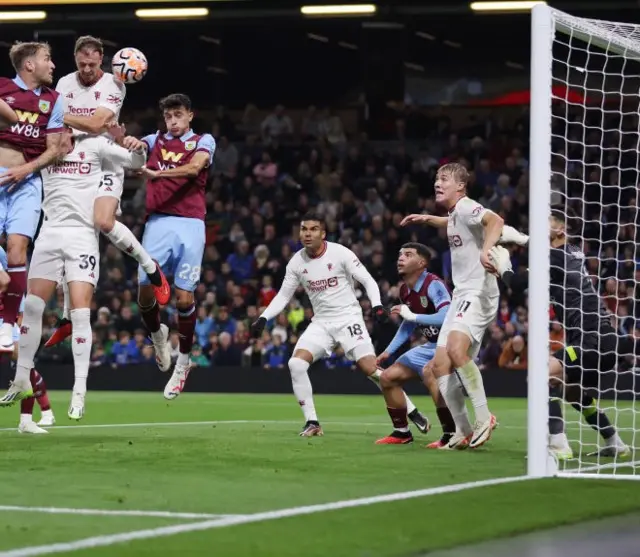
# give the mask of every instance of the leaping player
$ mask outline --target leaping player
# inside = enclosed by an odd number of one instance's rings
[[[112,122],[117,122],[126,93],[126,86],[111,74],[103,71],[102,67],[104,51],[102,41],[98,38],[90,36],[81,36],[75,43],[74,54],[77,70],[61,78],[55,88],[62,96],[65,107],[64,124],[74,129],[76,134],[81,133],[96,135],[107,135],[107,128]],[[147,273],[159,303],[163,305],[170,300],[170,288],[161,270],[128,227],[116,219],[123,190],[124,168],[106,161],[103,164],[103,173],[97,189],[94,207],[94,220],[97,227],[114,246],[137,261]],[[71,335],[72,328],[69,318],[68,287],[64,279],[63,288],[65,302],[62,318],[57,329],[45,346],[53,346]]]
[[[10,50],[9,55],[12,64],[17,73],[15,79],[0,78],[0,99],[4,100],[0,108],[0,118],[11,121],[10,115],[5,114],[8,104],[19,120],[9,127],[0,131],[0,233],[7,234],[7,272],[10,278],[4,296],[0,317],[3,321],[0,331],[0,352],[12,353],[14,349],[13,330],[27,286],[27,249],[36,232],[41,213],[42,183],[39,171],[62,156],[61,135],[64,130],[62,101],[58,93],[51,88],[55,66],[51,58],[51,50],[45,42],[16,43]]]
[[[504,225],[501,217],[467,197],[468,171],[460,163],[450,163],[438,168],[435,185],[436,202],[448,210],[448,218],[429,215],[409,215],[401,224],[422,223],[438,228],[446,227],[452,260],[452,277],[455,285],[451,305],[441,329],[433,362],[433,369],[439,388],[456,424],[456,431],[449,441],[448,449],[476,448],[489,441],[496,419],[489,410],[481,373],[474,361],[486,330],[497,314],[499,299],[499,291],[496,276],[499,267],[505,274],[512,273],[508,252],[500,247],[490,252],[500,240],[505,241],[503,229],[513,232],[512,241],[526,242],[527,237]],[[458,376],[462,382],[475,410],[475,425],[469,422],[463,393]]]
[[[386,320],[387,314],[381,303],[380,291],[376,282],[352,251],[339,244],[326,241],[326,229],[324,221],[312,212],[302,216],[300,232],[303,248],[292,257],[287,266],[283,283],[278,293],[251,328],[255,337],[261,334],[267,322],[283,311],[299,286],[303,286],[310,300],[314,315],[311,323],[298,340],[292,358],[288,361],[294,393],[302,409],[306,422],[300,434],[304,438],[323,434],[316,412],[311,384],[308,373],[309,366],[323,356],[329,357],[336,346],[340,345],[349,359],[353,360],[364,374],[379,386],[381,371],[377,367],[375,351],[364,321],[362,310],[354,291],[354,280],[362,284],[372,305],[375,318],[380,321]],[[427,433],[430,426],[427,420],[405,394],[404,411],[423,433]]]
[[[401,346],[409,339],[416,328],[420,330],[426,342],[407,351],[381,374],[380,384],[394,428],[393,433],[375,442],[379,444],[405,444],[413,442],[413,437],[408,427],[406,399],[401,387],[406,382],[418,375],[423,381],[432,396],[443,432],[441,439],[428,445],[429,448],[445,448],[456,429],[453,419],[438,389],[437,381],[431,372],[422,372],[434,356],[439,332],[449,309],[451,301],[450,293],[442,280],[427,270],[430,255],[427,247],[419,243],[407,243],[401,247],[397,263],[398,272],[404,281],[399,292],[402,304],[392,308],[392,313],[400,315],[403,320],[395,336],[383,353],[378,356],[377,363],[380,365],[394,355]]]
[[[0,406],[8,406],[33,395],[30,377],[35,355],[41,342],[43,312],[63,275],[68,279],[72,309],[70,315],[73,328],[72,343],[75,381],[68,414],[70,419],[79,420],[83,417],[92,342],[90,310],[93,293],[99,277],[99,234],[94,224],[93,206],[96,188],[103,171],[102,161],[140,169],[146,160],[144,151],[130,151],[101,136],[80,135],[73,138],[70,132],[66,134],[67,154],[60,164],[52,165],[43,170],[44,194],[43,208],[45,216],[40,235],[36,241],[29,272],[29,290],[26,298],[19,344],[19,353],[15,379],[7,392],[0,400]]]
[[[142,174],[147,178],[146,193],[146,210],[148,219],[145,228],[142,244],[165,272],[174,277],[178,315],[179,354],[172,376],[164,389],[164,397],[170,401],[181,394],[190,370],[190,357],[196,321],[194,292],[199,281],[205,244],[205,187],[216,144],[212,136],[208,134],[199,135],[190,128],[194,116],[190,98],[183,94],[172,94],[162,99],[159,104],[168,133],[157,132],[140,140],[132,137],[126,137],[124,145],[131,149],[145,147],[148,151],[147,162]],[[169,328],[160,322],[160,309],[149,276],[140,266],[138,300],[142,319],[150,332],[159,368],[166,372],[172,367],[168,341]]]

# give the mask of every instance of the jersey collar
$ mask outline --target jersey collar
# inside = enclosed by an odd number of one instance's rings
[[[428,271],[424,270],[422,273],[414,285],[414,286],[412,290],[415,292],[419,292],[424,284],[425,281],[427,277]]]
[[[13,78],[14,83],[24,90],[30,90],[23,80],[19,75],[16,75],[14,79]],[[42,91],[42,87],[38,87],[36,88],[31,90],[32,92],[38,96],[40,96]]]
[[[182,136],[178,138],[184,143],[196,135],[191,128]],[[170,133],[168,132],[164,134],[164,138],[167,140],[177,139]]]
[[[449,209],[448,214],[451,215],[454,211],[456,207],[459,202],[467,197],[468,196],[464,196],[460,198],[459,198],[454,205],[454,206]]]

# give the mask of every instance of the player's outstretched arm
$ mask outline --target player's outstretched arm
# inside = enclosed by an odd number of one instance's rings
[[[436,228],[445,228],[448,224],[448,217],[441,217],[432,215],[422,214],[412,214],[405,217],[401,222],[401,226],[406,226],[414,224],[418,224],[427,225]]]
[[[504,224],[501,235],[499,241],[499,243],[503,244],[514,243],[520,246],[524,246],[528,244],[529,236],[508,225]]]
[[[98,135],[106,132],[108,123],[115,118],[115,113],[111,110],[105,107],[99,106],[91,116],[83,116],[67,114],[64,115],[64,124],[70,127],[89,134]]]
[[[0,99],[0,129],[4,129],[18,122],[18,117],[14,110],[7,104],[4,100]]]
[[[111,142],[105,138],[99,138],[104,139],[100,155],[102,161],[109,160],[120,166],[133,169],[140,169],[146,164],[146,149],[142,143],[143,147],[136,150],[131,151],[122,146],[115,143]]]
[[[398,329],[395,335],[385,350],[377,359],[377,363],[380,364],[392,356],[410,337],[417,325],[416,323],[405,320],[403,320]],[[400,306],[395,306],[392,310],[392,314],[395,309]]]
[[[258,337],[262,332],[267,322],[281,313],[286,308],[297,289],[299,285],[299,278],[293,267],[291,260],[286,268],[285,276],[282,284],[277,294],[260,316],[250,327],[254,337]]]

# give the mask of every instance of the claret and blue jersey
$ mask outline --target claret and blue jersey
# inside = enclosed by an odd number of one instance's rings
[[[23,154],[26,162],[36,159],[46,150],[46,138],[48,134],[64,132],[64,108],[62,99],[56,91],[47,87],[40,87],[30,91],[19,75],[12,79],[0,78],[0,97],[17,113],[19,121],[10,127],[0,131],[0,141],[12,145]],[[0,188],[0,233],[19,234],[32,239],[35,234],[40,217],[42,193],[42,182],[39,172],[30,175],[16,188],[10,193],[7,188]],[[5,172],[6,168],[0,166],[0,173]]]
[[[147,181],[146,200],[147,221],[142,243],[144,247],[157,262],[167,276],[173,276],[175,287],[188,291],[194,291],[199,281],[205,244],[205,217],[206,213],[205,190],[208,174],[208,165],[195,177],[161,177]],[[158,132],[143,138],[148,147],[148,157],[147,168],[159,171],[172,169],[188,164],[196,153],[205,151],[209,156],[209,166],[212,161],[216,146],[214,138],[210,134],[199,135],[190,130],[179,138],[167,133]],[[144,270],[139,268],[139,282],[143,285],[150,283]]]
[[[396,334],[386,350],[392,356],[411,336],[417,327],[427,341],[423,345],[412,348],[397,359],[396,363],[406,366],[421,376],[423,368],[435,355],[437,338],[451,302],[451,296],[445,284],[437,275],[424,271],[412,289],[405,284],[401,285],[400,294],[401,302],[407,305],[417,318],[416,322],[403,321]]]

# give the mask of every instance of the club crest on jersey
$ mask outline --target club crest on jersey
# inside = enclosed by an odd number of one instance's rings
[[[10,105],[14,103],[15,102],[15,98],[11,96],[9,96],[4,99],[6,103]]]
[[[327,267],[330,272],[333,268],[333,264],[332,263],[329,263],[328,262]]]
[[[195,141],[186,141],[184,145],[186,151],[191,151],[195,149],[197,142]]]
[[[40,112],[46,114],[50,111],[50,107],[51,107],[50,101],[46,100],[40,100],[38,105]]]
[[[86,159],[85,158],[85,153],[81,151],[81,152],[78,153],[79,158],[82,160]]]
[[[425,296],[420,296],[420,302],[422,306],[422,307],[427,308],[428,306],[428,298]]]

